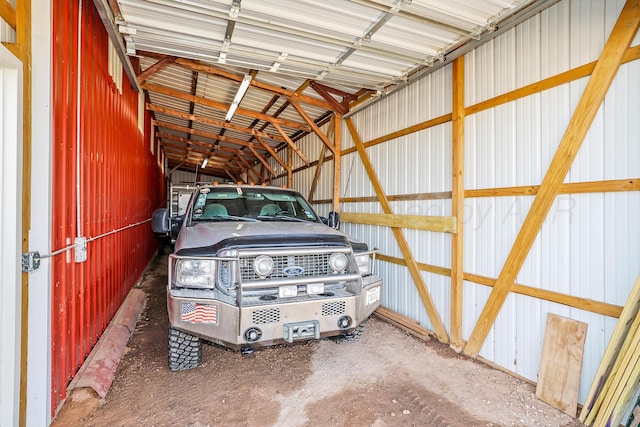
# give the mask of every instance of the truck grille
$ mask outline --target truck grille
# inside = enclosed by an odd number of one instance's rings
[[[254,310],[252,313],[252,324],[261,324],[276,323],[280,321],[280,311],[277,307],[272,309]]]
[[[345,301],[333,301],[335,302],[330,302],[322,304],[322,315],[325,316],[339,315],[344,314],[346,309],[346,305]]]
[[[324,254],[311,254],[297,255],[273,256],[274,266],[273,272],[267,277],[270,279],[280,279],[290,277],[315,277],[335,274],[331,270],[328,263],[330,255],[328,252]],[[241,277],[243,281],[252,280],[258,280],[262,279],[254,272],[253,264],[256,257],[251,256],[240,258],[240,265]],[[295,275],[286,275],[285,268],[294,266],[302,268],[302,273]]]

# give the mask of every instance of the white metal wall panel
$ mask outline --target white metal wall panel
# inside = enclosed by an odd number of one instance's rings
[[[557,198],[517,279],[518,283],[623,306],[633,283],[640,272],[639,225],[631,219],[640,212],[640,193],[623,193],[562,195]],[[466,104],[471,105],[597,59],[622,6],[622,1],[564,1],[466,56]],[[470,189],[540,184],[588,80],[583,79],[468,117],[466,121],[465,186]],[[579,400],[584,399],[614,325],[615,319],[519,295],[509,295],[481,351],[481,355],[525,377],[536,381],[547,312],[556,313],[589,323]],[[622,66],[567,176],[566,183],[640,177],[640,154],[638,113],[640,109],[640,64],[636,61]],[[529,197],[467,198],[465,205],[465,271],[495,278],[499,273],[533,198]],[[468,338],[490,292],[488,288],[466,283],[463,336]]]
[[[520,284],[622,306],[640,270],[640,192],[628,192],[558,195],[516,280]],[[597,59],[624,2],[617,0],[564,0],[465,56],[465,105],[471,105],[571,69]],[[465,189],[540,185],[588,79],[584,78],[465,118]],[[554,313],[588,323],[579,399],[582,403],[617,319],[522,295],[509,294],[479,355],[536,382],[547,314]],[[640,60],[622,65],[565,181],[569,183],[640,177]],[[366,148],[386,195],[451,191],[451,127],[448,123]],[[464,216],[465,234],[464,271],[497,279],[533,201],[533,196],[466,198]],[[451,112],[451,66],[447,66],[355,114],[352,119],[363,143]],[[383,305],[417,320],[429,329],[431,325],[406,267],[379,261],[379,272],[384,280]],[[417,261],[450,268],[451,235],[414,230],[403,230]],[[374,191],[357,152],[341,157],[341,196],[346,197],[373,196]],[[379,249],[383,255],[403,257],[390,228],[343,223],[343,230]],[[463,337],[468,340],[492,288],[464,281]],[[440,315],[447,328],[450,320],[450,278],[422,272]],[[451,215],[451,200],[392,202],[393,211],[400,214]],[[332,163],[324,164],[314,198],[330,199],[332,194]],[[342,212],[382,213],[379,203],[342,203]],[[343,126],[342,149],[354,147],[348,129]],[[304,172],[304,179],[295,182],[310,187],[314,173]],[[331,208],[329,204],[316,207],[323,213]],[[640,36],[636,36],[633,45],[640,45]]]

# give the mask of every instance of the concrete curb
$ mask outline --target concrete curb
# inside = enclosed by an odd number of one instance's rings
[[[136,323],[146,302],[146,293],[141,289],[133,287],[116,313],[114,317],[72,381],[67,389],[68,397],[75,389],[93,389],[101,399],[105,397],[114,378],[117,367],[124,352],[129,339],[135,328]]]

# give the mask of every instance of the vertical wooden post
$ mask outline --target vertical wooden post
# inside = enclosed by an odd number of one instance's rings
[[[420,270],[403,233],[401,229],[396,227],[390,227],[400,248],[414,282],[433,327],[435,334],[441,342],[447,343],[449,340],[446,330],[432,300],[423,278]],[[383,209],[384,213],[389,214],[393,213],[391,206],[387,197],[375,172],[361,140],[351,120],[346,118],[346,123],[358,152],[374,189]]]
[[[32,37],[31,20],[31,0],[17,0],[15,9],[16,13],[15,29],[16,33],[16,43],[2,43],[22,62],[23,78],[23,142],[22,153],[23,157],[22,184],[22,253],[29,252],[29,233],[31,226],[31,179],[32,147],[32,70],[31,58],[32,52],[31,41]],[[26,425],[27,409],[27,369],[28,347],[28,313],[29,301],[28,297],[29,279],[28,273],[22,273],[21,282],[21,333],[20,356],[20,386],[19,423],[21,427]]]
[[[604,98],[640,25],[640,0],[627,0],[597,62],[555,154],[517,237],[476,325],[464,350],[471,355],[478,354],[514,282],[557,195],[560,188]]]
[[[464,201],[464,121],[465,117],[464,96],[464,55],[453,61],[452,92],[453,99],[452,124],[452,216],[456,218],[456,232],[452,234],[451,286],[451,293],[450,346],[458,352],[462,351],[464,345],[462,337],[463,275],[464,235],[463,231]]]
[[[287,149],[287,188],[292,188],[292,152],[293,150],[291,146],[288,146]]]
[[[338,212],[340,203],[340,188],[341,166],[341,114],[335,113],[333,117],[334,124],[333,128],[334,144],[335,149],[333,158],[334,162],[334,178],[333,201],[333,211]]]

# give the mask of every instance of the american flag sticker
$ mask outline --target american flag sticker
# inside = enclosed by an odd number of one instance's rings
[[[217,323],[217,304],[184,303],[183,303],[181,305],[181,320],[186,322],[197,323]]]

